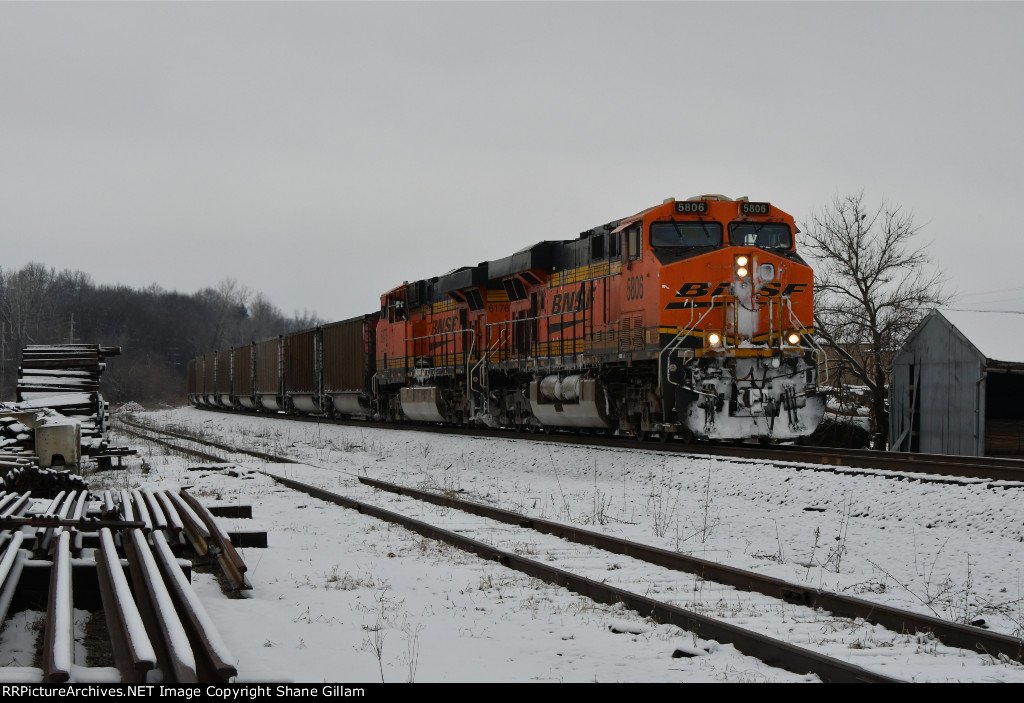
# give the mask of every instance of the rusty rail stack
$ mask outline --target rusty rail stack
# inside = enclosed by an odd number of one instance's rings
[[[245,565],[206,507],[186,492],[127,490],[114,493],[107,491],[97,498],[84,491],[62,492],[48,500],[32,499],[31,493],[0,493],[0,622],[13,610],[46,610],[43,643],[34,666],[21,669],[18,676],[50,684],[102,678],[129,683],[144,683],[157,668],[159,681],[183,683],[227,683],[238,674],[231,655],[190,584],[191,562],[178,558],[190,544],[200,556],[216,555],[223,565],[227,561],[238,580],[228,575],[233,589],[251,588],[244,576]],[[75,661],[74,609],[103,611],[110,644],[97,646],[114,663],[107,673]]]

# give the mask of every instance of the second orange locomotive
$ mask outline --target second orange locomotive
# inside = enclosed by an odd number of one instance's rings
[[[813,333],[813,272],[795,250],[794,218],[769,203],[704,195],[679,201],[674,200],[581,233],[575,240],[541,242],[507,257],[397,287],[382,296],[380,317],[375,332],[375,370],[367,396],[375,414],[383,419],[515,427],[521,429],[586,428],[648,436],[714,439],[789,439],[808,435],[816,428],[824,412],[824,397],[817,391]]]

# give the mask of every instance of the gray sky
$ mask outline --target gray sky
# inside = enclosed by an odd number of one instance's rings
[[[0,3],[0,267],[18,268],[30,261],[89,272],[97,282],[193,292],[228,276],[267,295],[287,313],[305,308],[333,321],[376,309],[380,293],[394,285],[503,256],[539,240],[573,238],[579,231],[673,198],[713,192],[770,201],[803,221],[834,196],[863,189],[869,203],[884,197],[913,210],[935,257],[967,306],[1024,308],[1024,239],[1011,232],[1024,191],[1023,3],[588,3]]]

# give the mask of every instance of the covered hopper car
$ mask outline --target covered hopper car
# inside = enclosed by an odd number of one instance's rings
[[[388,422],[474,424],[527,430],[569,428],[670,438],[783,440],[813,433],[824,413],[824,398],[817,388],[813,324],[813,272],[796,251],[794,218],[769,203],[704,194],[687,200],[674,200],[585,231],[575,239],[540,242],[504,258],[394,287],[381,296],[379,312],[207,355],[189,364],[189,400],[196,405],[224,404],[243,409],[373,418]]]

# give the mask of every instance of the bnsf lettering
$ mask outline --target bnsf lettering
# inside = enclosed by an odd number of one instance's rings
[[[711,283],[684,283],[676,293],[676,297],[702,297],[708,294]]]
[[[730,287],[730,282],[721,282],[712,289],[712,283],[694,282],[688,282],[681,285],[674,297],[693,298],[705,297],[710,293],[712,297],[722,295],[728,292]],[[758,291],[758,296],[767,297],[787,296],[797,293],[802,293],[808,289],[809,284],[803,283],[793,283],[780,290],[782,284],[778,282],[770,282],[765,284]]]
[[[458,329],[457,318],[453,317],[450,317],[445,319],[436,319],[431,321],[431,334],[441,334],[455,331]]]
[[[684,283],[676,294],[676,297],[704,297],[710,292],[712,296],[719,296],[728,292],[730,287],[728,282],[718,283],[712,291],[711,288],[712,283]]]
[[[579,311],[576,291],[565,293],[552,295],[552,306],[550,314],[567,314]],[[585,295],[585,304],[582,309],[590,310],[593,305],[593,292],[591,291],[589,295]]]

